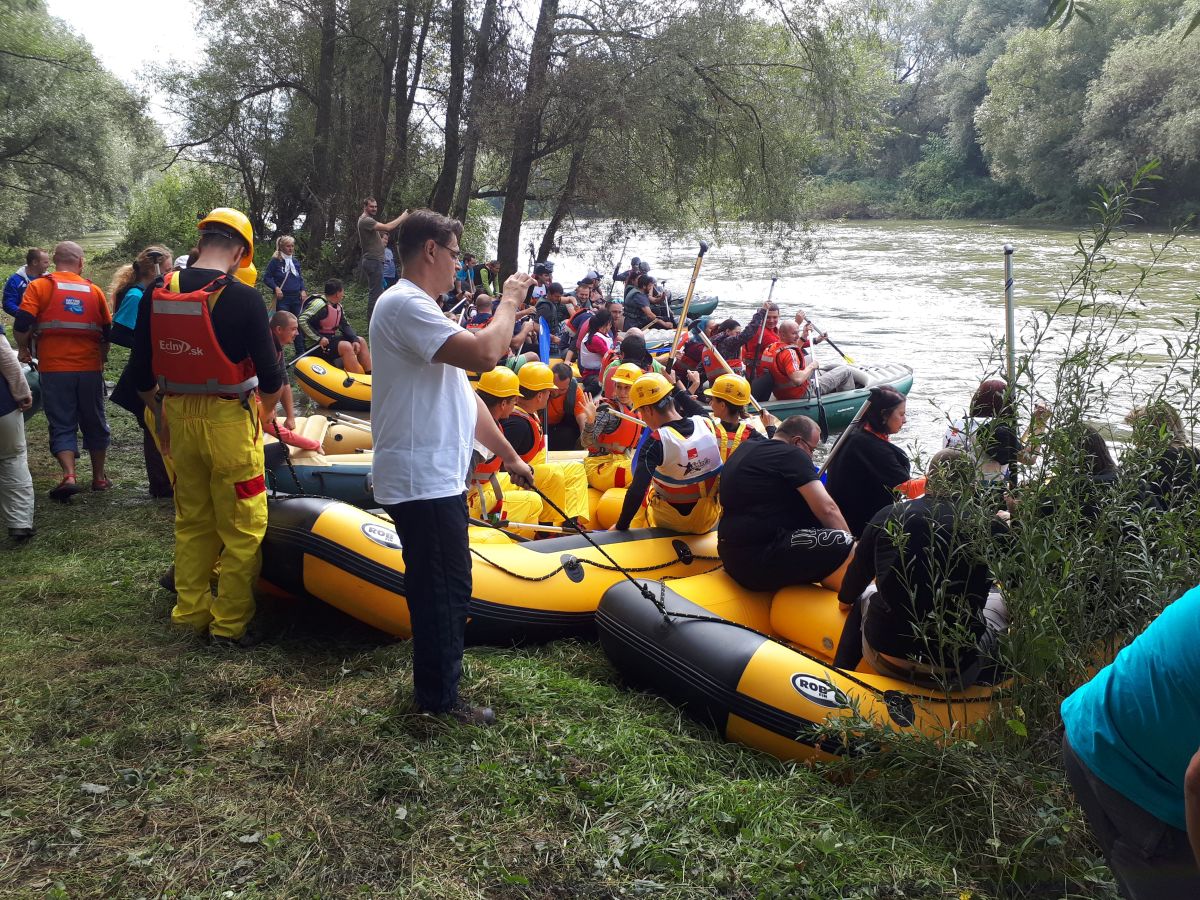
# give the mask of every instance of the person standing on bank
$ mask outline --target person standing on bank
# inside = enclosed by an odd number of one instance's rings
[[[362,213],[357,221],[357,232],[362,253],[361,266],[368,290],[368,323],[373,313],[377,301],[383,290],[383,268],[385,260],[384,248],[390,233],[400,225],[408,213],[404,213],[389,222],[382,223],[375,220],[379,207],[375,197],[368,197],[363,202]]]
[[[141,301],[129,366],[141,399],[152,412],[161,452],[174,473],[176,602],[171,615],[173,624],[207,635],[215,647],[246,647],[258,638],[246,631],[255,611],[254,588],[261,564],[260,547],[268,524],[262,420],[271,421],[284,379],[259,292],[227,273],[252,266],[254,233],[247,217],[236,209],[216,208],[198,223],[200,238],[197,255]],[[221,567],[215,598],[209,588],[213,566],[219,559]],[[189,345],[201,354],[182,354],[178,348]]]
[[[34,535],[34,512],[35,502],[32,478],[28,467],[24,423],[25,411],[32,407],[32,394],[15,353],[4,336],[0,336],[0,513],[13,544],[19,545],[28,542]]]
[[[295,237],[285,234],[277,239],[275,252],[269,260],[263,279],[264,286],[273,292],[275,303],[275,310],[289,312],[298,318],[308,297],[299,261],[295,254]],[[297,356],[304,352],[304,341],[298,334],[293,344]]]
[[[78,244],[65,240],[54,247],[53,260],[56,271],[31,281],[24,294],[14,325],[21,362],[30,363],[36,351],[39,361],[44,408],[50,429],[50,448],[63,470],[62,481],[50,491],[50,498],[64,502],[83,490],[76,484],[77,432],[82,432],[83,442],[91,457],[93,491],[106,491],[113,486],[105,474],[105,458],[111,437],[104,410],[105,387],[102,369],[108,354],[112,316],[103,291],[83,276],[84,252]]]
[[[413,631],[413,674],[415,707],[424,712],[448,715],[465,724],[491,724],[495,717],[489,708],[471,706],[459,697],[466,618],[472,585],[466,492],[474,441],[497,455],[518,488],[533,486],[533,470],[518,456],[469,384],[467,372],[490,372],[508,349],[518,310],[534,280],[524,273],[508,278],[490,324],[471,332],[446,318],[435,299],[452,287],[460,253],[461,223],[423,208],[405,214],[395,241],[403,277],[379,299],[377,313],[369,324],[370,343],[374,349],[374,392],[372,400],[373,472],[375,497],[391,516],[403,546],[408,601]]]

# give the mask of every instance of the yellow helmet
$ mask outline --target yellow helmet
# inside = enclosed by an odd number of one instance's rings
[[[719,376],[713,383],[708,393],[711,398],[720,399],[735,406],[746,406],[751,400],[751,388],[749,382],[744,377],[734,374],[727,373]]]
[[[622,363],[614,372],[612,379],[615,384],[620,384],[631,386],[644,374],[641,368],[637,365],[633,363]]]
[[[238,268],[235,272],[236,278],[250,287],[254,287],[257,281],[258,274],[256,266],[252,262],[244,267]]]
[[[657,403],[672,393],[673,387],[666,377],[656,372],[651,372],[640,376],[631,388],[630,401],[631,408],[635,410]]]
[[[247,251],[242,257],[239,267],[246,268],[252,264],[254,251],[253,230],[249,219],[242,213],[236,209],[221,207],[213,210],[198,222],[198,228],[202,233],[208,231],[211,225],[220,225],[224,228],[214,230],[224,232],[231,231],[242,238],[247,246]]]
[[[483,373],[473,380],[476,391],[500,398],[515,397],[520,395],[520,387],[518,375],[509,368],[504,366],[499,366],[490,371]]]
[[[548,365],[538,362],[529,362],[522,366],[518,374],[520,387],[533,391],[551,390],[555,387],[554,377],[552,371]]]

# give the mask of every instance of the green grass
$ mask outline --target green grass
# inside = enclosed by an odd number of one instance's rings
[[[471,698],[494,705],[501,721],[492,730],[464,728],[407,712],[411,649],[312,604],[286,604],[273,610],[280,631],[268,644],[233,655],[215,652],[169,627],[170,596],[155,583],[172,556],[172,508],[147,498],[138,430],[128,415],[113,408],[112,493],[80,496],[69,506],[49,503],[44,494],[57,481],[41,415],[29,423],[30,459],[38,492],[37,539],[27,548],[5,552],[0,603],[0,895],[18,897],[327,897],[372,896],[471,898],[710,897],[921,898],[1101,896],[1103,883],[1055,768],[1031,768],[1014,782],[986,779],[988,748],[929,754],[926,764],[848,781],[725,743],[659,699],[625,691],[597,646],[570,642],[529,649],[470,649],[463,686]],[[361,296],[353,296],[351,319],[361,325]]]

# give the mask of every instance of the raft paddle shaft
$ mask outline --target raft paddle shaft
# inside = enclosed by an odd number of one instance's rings
[[[778,276],[772,276],[767,298],[764,302],[763,309],[763,317],[756,343],[756,349],[754,358],[752,362],[753,371],[748,371],[749,380],[755,379],[759,374],[759,366],[764,348],[763,341],[765,333],[768,310],[770,306]]]
[[[296,356],[292,361],[287,364],[288,367],[293,366],[301,359],[322,348],[318,342],[310,349]]]
[[[841,433],[830,450],[818,471],[818,476],[823,476],[829,465],[849,434],[859,425],[870,405],[871,399],[869,395],[868,396],[845,430]]]
[[[680,348],[680,338],[686,322],[688,313],[704,255],[708,248],[708,243],[702,239],[699,243],[699,251],[696,259],[686,295],[680,313],[676,331],[668,359],[667,369],[670,369],[673,365]]]
[[[701,339],[714,356],[724,370],[726,374],[736,375],[727,362],[713,344],[706,333],[702,329],[699,333]],[[761,404],[751,395],[751,403],[760,414],[766,412]]]

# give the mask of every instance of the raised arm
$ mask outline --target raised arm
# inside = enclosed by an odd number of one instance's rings
[[[471,371],[481,372],[490,371],[507,352],[511,340],[518,307],[523,302],[526,291],[535,283],[532,277],[523,273],[516,273],[506,280],[502,294],[489,325],[478,331],[462,331],[448,339],[433,357],[435,362],[448,364]]]

